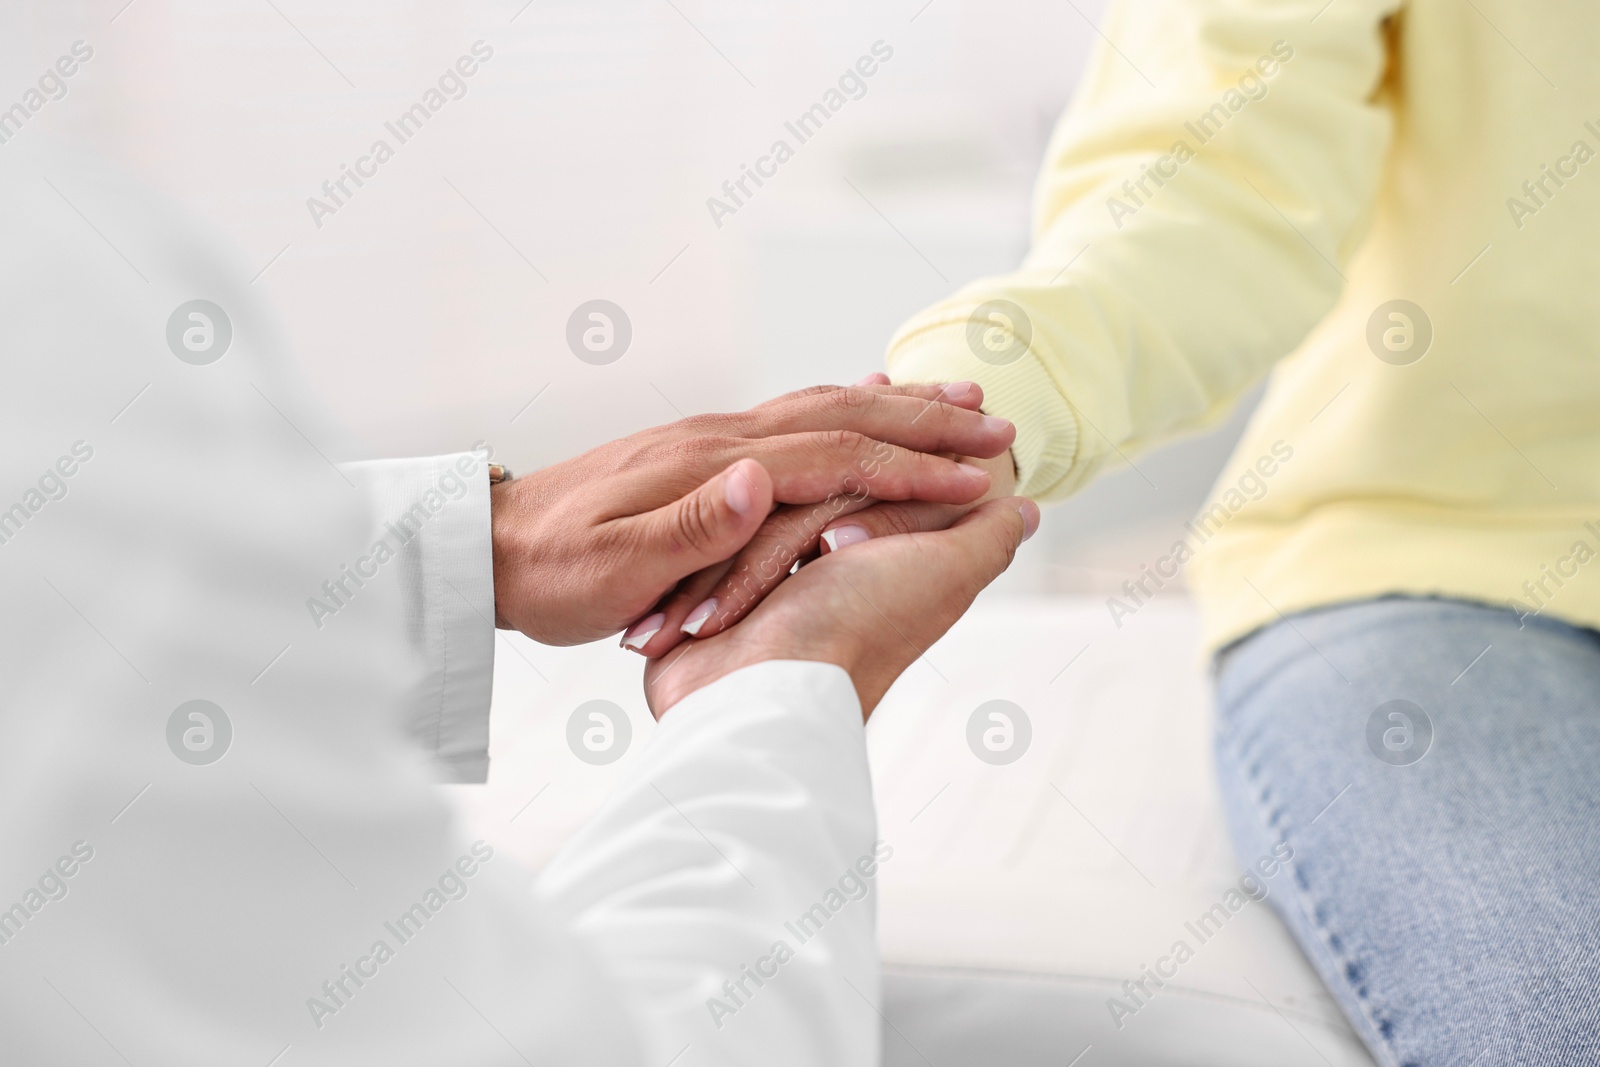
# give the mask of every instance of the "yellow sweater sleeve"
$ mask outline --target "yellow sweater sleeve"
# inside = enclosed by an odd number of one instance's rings
[[[1009,276],[980,279],[908,321],[891,340],[887,363],[896,382],[976,380],[986,392],[985,409],[1015,421],[1019,492],[1039,498],[1063,497],[1086,482],[1101,466],[1164,437],[1220,418],[1232,400],[1296,346],[1333,304],[1345,280],[1341,270],[1365,228],[1393,124],[1386,82],[1389,28],[1395,0],[1114,0],[1076,100],[1055,131],[1036,194],[1033,246],[1020,269]]]

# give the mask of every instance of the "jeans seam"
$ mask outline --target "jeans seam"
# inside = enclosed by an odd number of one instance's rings
[[[1399,1055],[1375,1019],[1368,997],[1348,980],[1348,968],[1354,961],[1332,945],[1332,934],[1317,917],[1315,907],[1311,905],[1311,891],[1298,864],[1292,856],[1284,866],[1289,867],[1292,887],[1290,893],[1308,926],[1315,930],[1323,949],[1337,966],[1337,980],[1346,986],[1357,1004],[1367,1029],[1379,1046],[1378,1051],[1385,1067],[1400,1067]],[[1265,791],[1257,763],[1247,757],[1241,744],[1236,743],[1233,730],[1222,733],[1222,743],[1230,748],[1235,762],[1245,779],[1251,803],[1263,825],[1280,840],[1287,841],[1289,826],[1282,807],[1269,804],[1264,798]]]

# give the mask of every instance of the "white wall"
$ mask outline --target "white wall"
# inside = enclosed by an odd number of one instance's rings
[[[219,223],[237,241],[281,310],[313,384],[374,455],[456,449],[482,436],[515,466],[534,467],[683,412],[742,406],[815,381],[849,381],[879,367],[889,332],[910,313],[974,276],[1014,266],[1026,245],[1030,187],[1050,127],[1072,92],[1104,0],[1060,4],[1034,0],[785,0],[757,5],[714,0],[494,0],[102,0],[9,6],[0,16],[0,97],[14,97],[78,37],[93,44],[95,56],[35,122],[76,136]],[[1200,498],[1224,451],[1216,444],[1148,458],[1047,517],[1045,534],[1025,559],[1027,587],[1081,588],[1135,566]],[[715,226],[705,202],[880,39],[894,58],[735,215]],[[480,38],[495,55],[339,212],[316,227],[305,203]],[[620,362],[597,368],[575,359],[563,339],[574,306],[598,296],[618,302],[633,320],[634,342]]]

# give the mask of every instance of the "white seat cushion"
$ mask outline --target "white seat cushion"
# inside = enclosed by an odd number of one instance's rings
[[[1238,892],[1242,869],[1228,842],[1214,778],[1208,683],[1196,653],[1197,623],[1187,600],[1153,601],[1117,630],[1101,601],[1057,599],[990,601],[974,610],[910,671],[875,713],[868,732],[883,836],[896,850],[880,873],[880,940],[885,954],[889,1064],[1067,1064],[1087,1048],[1082,1064],[1369,1066],[1373,1063],[1271,908]],[[990,766],[968,746],[968,719],[991,700],[1013,701],[1031,721],[1032,743],[1015,763]],[[1252,884],[1276,893],[1290,876],[1281,870]],[[1172,950],[1181,940],[1193,954],[1179,963]],[[1145,977],[1163,959],[1164,985]]]

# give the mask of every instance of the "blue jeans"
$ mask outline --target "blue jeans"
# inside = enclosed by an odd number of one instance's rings
[[[1292,879],[1270,898],[1380,1064],[1398,1067],[1600,1064],[1600,634],[1545,618],[1520,621],[1512,611],[1450,600],[1391,597],[1305,612],[1256,632],[1218,655],[1216,677],[1220,781],[1238,854],[1253,857],[1283,839],[1293,848]]]

